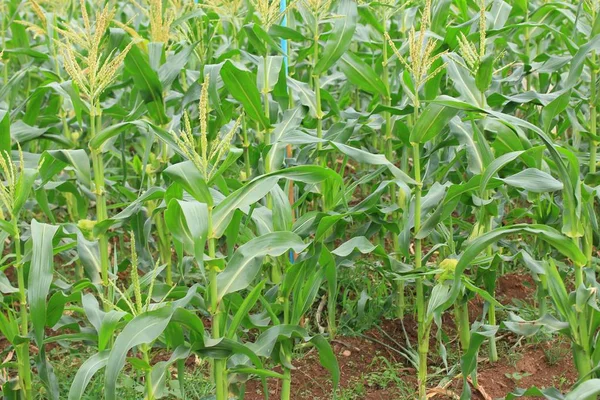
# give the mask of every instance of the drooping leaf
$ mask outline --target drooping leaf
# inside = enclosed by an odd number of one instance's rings
[[[351,52],[347,52],[341,56],[340,68],[352,83],[368,93],[374,94],[378,94],[384,97],[390,96],[389,95],[386,88],[382,81],[372,68],[367,64],[358,56]]]
[[[54,268],[53,240],[54,236],[58,230],[58,226],[39,223],[34,219],[31,224],[32,251],[31,262],[28,284],[27,297],[30,308],[31,320],[34,332],[34,337],[38,346],[43,347],[44,330],[46,322],[46,303],[52,281]]]
[[[502,179],[506,183],[509,185],[524,189],[534,193],[539,193],[557,191],[563,189],[563,184],[548,174],[535,168],[528,168],[516,174]]]
[[[291,232],[274,232],[253,239],[238,248],[228,262],[226,268],[217,276],[218,298],[220,301],[226,294],[244,289],[249,286],[258,273],[266,255],[277,257],[291,249],[297,253],[302,252],[308,245],[304,243],[299,236]]]
[[[258,123],[259,123],[262,129],[266,129],[270,126],[270,122],[267,118],[261,105],[261,97],[256,85],[256,79],[253,74],[249,71],[242,70],[236,67],[231,61],[226,61],[221,68],[220,73],[224,83],[231,95],[242,104],[245,114]]]
[[[429,141],[441,133],[446,126],[448,126],[450,120],[457,114],[457,110],[435,103],[430,103],[419,116],[419,118],[414,126],[409,139],[411,143],[424,143]]]
[[[340,17],[336,19],[330,35],[322,51],[321,56],[315,66],[313,73],[318,76],[331,67],[346,51],[350,45],[355,30],[358,15],[356,2],[349,0],[344,0],[339,3],[338,13]]]

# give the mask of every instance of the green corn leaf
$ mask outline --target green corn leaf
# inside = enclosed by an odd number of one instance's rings
[[[167,327],[175,311],[180,307],[184,307],[196,293],[197,285],[191,287],[183,298],[159,308],[139,314],[129,322],[117,337],[111,350],[106,364],[106,368],[104,386],[104,395],[107,400],[117,400],[116,386],[119,375],[124,366],[128,352],[134,347],[143,344],[148,344],[156,340],[163,332]]]
[[[43,347],[44,330],[46,323],[46,303],[53,276],[54,254],[53,239],[58,230],[58,226],[54,226],[38,222],[34,219],[31,224],[32,251],[27,296],[30,307],[31,320],[34,332],[34,337],[38,346]]]
[[[572,240],[549,226],[534,224],[529,225],[525,224],[514,225],[498,228],[484,234],[467,244],[465,251],[463,252],[455,269],[455,277],[450,299],[439,308],[444,310],[450,307],[458,295],[461,285],[461,280],[465,269],[468,268],[478,255],[493,243],[508,235],[523,234],[529,234],[537,237],[543,240],[574,262],[577,266],[584,266],[587,262],[587,258]]]
[[[49,180],[58,172],[57,169],[62,170],[66,165],[70,165],[74,170],[78,179],[81,182],[91,188],[91,183],[92,177],[90,165],[90,160],[85,150],[79,149],[77,150],[49,150],[42,155],[39,166],[40,175],[45,183]],[[51,157],[62,164],[54,168],[49,168],[47,163],[52,161],[46,160],[47,157]]]
[[[479,349],[485,340],[489,339],[495,335],[498,329],[497,327],[492,327],[483,326],[479,330],[472,332],[469,342],[469,347],[466,352],[462,356],[460,362],[461,370],[463,374],[463,391],[460,399],[470,399],[471,397],[470,386],[468,380],[468,378],[472,372],[476,369],[478,362],[477,357],[479,353]]]
[[[163,333],[169,322],[173,312],[172,307],[166,306],[155,310],[149,311],[139,315],[130,321],[116,339],[107,361],[106,366],[104,393],[106,400],[117,400],[116,391],[116,384],[118,376],[125,363],[127,354],[131,348],[143,344],[150,343],[155,340]]]
[[[261,103],[261,97],[256,85],[256,79],[251,72],[242,70],[236,67],[231,61],[227,61],[222,66],[220,72],[221,76],[226,87],[231,95],[242,104],[245,114],[259,124],[263,130],[270,126],[270,122],[265,115]]]
[[[230,324],[229,328],[225,337],[229,339],[233,339],[243,319],[247,317],[259,298],[262,290],[266,282],[267,281],[263,280],[256,285],[244,299],[242,303],[236,312]]]
[[[87,386],[93,377],[98,371],[106,366],[109,357],[110,351],[106,350],[95,354],[86,360],[77,371],[70,388],[68,396],[68,400],[79,400],[83,397]]]
[[[435,103],[431,103],[423,110],[414,126],[409,139],[411,143],[425,143],[431,140],[442,132],[448,125],[450,121],[457,113],[456,109],[448,107]]]
[[[217,277],[218,296],[219,301],[227,294],[244,289],[250,285],[258,273],[262,265],[264,258],[268,255],[276,257],[282,255],[291,249],[296,253],[302,252],[308,245],[304,243],[299,236],[291,232],[274,232],[253,239],[238,248],[228,262],[226,267]]]
[[[335,182],[341,182],[340,176],[332,170],[322,167],[305,165],[288,168],[258,177],[229,195],[220,203],[214,207],[213,214],[213,233],[214,237],[221,237],[233,217],[235,210],[248,207],[264,197],[280,179],[288,179],[309,184],[316,184],[328,180]]]
[[[188,251],[194,255],[202,270],[203,270],[204,249],[207,238],[208,230],[208,207],[204,203],[171,199],[165,212],[165,221],[168,228],[174,238],[181,242]]]
[[[500,179],[509,185],[517,187],[535,193],[540,193],[558,191],[563,189],[563,184],[548,174],[535,168],[528,168],[514,175]]]
[[[158,74],[150,65],[147,55],[143,54],[139,47],[134,45],[129,51],[125,59],[125,68],[128,74],[133,78],[133,82],[148,110],[149,114],[155,123],[162,125],[169,121],[165,113],[165,107],[163,95],[163,88]]]
[[[480,185],[480,193],[482,196],[488,185],[488,183],[497,172],[520,156],[525,151],[517,151],[504,154],[500,156],[490,163],[485,169]]]
[[[190,356],[191,351],[190,348],[182,345],[177,347],[167,361],[160,361],[153,366],[151,370],[152,394],[158,399],[167,395],[166,386],[167,378],[169,375],[169,367],[178,360],[183,360]]]
[[[204,178],[196,166],[190,161],[185,161],[170,166],[164,170],[164,173],[180,185],[199,202],[212,206],[213,202],[212,196],[209,191],[208,186]]]
[[[198,43],[193,43],[185,46],[175,55],[169,57],[166,62],[159,67],[158,72],[158,78],[162,87],[167,89],[179,75],[189,60],[192,53]]]
[[[96,299],[93,295],[88,293],[82,296],[82,302],[83,308],[88,319],[92,325],[96,330],[98,337],[98,347],[99,351],[105,350],[111,339],[119,321],[125,317],[126,313],[122,311],[111,310],[107,312],[101,310]]]
[[[256,85],[259,91],[268,90],[266,91],[271,92],[276,84],[279,78],[283,63],[283,56],[267,56],[267,61],[266,72],[265,69],[264,60],[259,61],[257,75],[257,80]],[[264,86],[265,80],[265,73],[267,80],[267,87],[266,90]]]
[[[563,195],[564,207],[562,232],[571,237],[581,237],[583,234],[583,226],[581,222],[580,213],[581,208],[577,196],[579,184],[569,172],[563,160],[553,142],[540,128],[524,120],[508,114],[481,108],[447,96],[443,95],[437,98],[434,102],[458,109],[468,111],[475,111],[491,115],[498,119],[499,122],[514,130],[521,128],[528,129],[535,133],[542,141],[548,150],[555,164],[560,179],[564,186]]]
[[[32,188],[35,180],[38,175],[38,171],[30,168],[25,168],[22,174],[18,180],[13,207],[12,211],[14,215],[19,215],[28,198]]]
[[[12,141],[11,142],[10,125],[10,113],[6,110],[0,108],[0,153],[10,153]]]
[[[350,0],[341,0],[337,13],[341,16],[336,19],[331,33],[322,51],[321,56],[317,62],[313,71],[314,75],[319,76],[333,65],[346,51],[350,45],[356,26],[358,14],[357,10],[357,6],[355,2]]]
[[[385,86],[382,81],[372,68],[367,64],[358,56],[351,52],[347,52],[341,56],[340,68],[342,71],[350,81],[361,89],[372,94],[378,94],[383,97],[390,96]]]
[[[256,342],[250,345],[256,354],[266,357],[270,357],[277,342],[281,338],[288,339],[292,337],[297,337],[303,339],[304,341],[313,343],[319,352],[321,363],[330,373],[332,377],[332,382],[335,389],[339,382],[339,366],[329,343],[320,335],[310,337],[305,329],[294,325],[277,325],[267,330],[260,335]]]

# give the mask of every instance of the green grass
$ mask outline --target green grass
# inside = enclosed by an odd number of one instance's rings
[[[59,386],[59,393],[60,399],[66,399],[73,379],[82,362],[91,355],[86,348],[66,349],[58,347],[53,349],[49,354],[50,359],[61,361],[53,363],[54,370]],[[186,368],[184,387],[184,392],[187,399],[200,399],[214,393],[214,384],[211,382],[206,363],[202,363],[196,367]],[[118,398],[124,400],[138,400],[144,396],[144,374],[128,368],[120,376],[117,390]],[[104,397],[104,375],[102,370],[92,378],[82,399],[87,400],[96,400]],[[163,398],[176,399],[182,398],[179,386],[179,381],[170,375]],[[38,379],[34,379],[33,391],[37,400],[48,400],[48,395],[43,385]],[[176,374],[176,368],[172,366],[172,372]]]

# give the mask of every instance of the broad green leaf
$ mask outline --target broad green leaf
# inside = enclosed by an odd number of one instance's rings
[[[0,108],[0,153],[10,153],[11,147],[10,121],[10,115],[9,111]]]
[[[450,121],[451,132],[456,136],[460,144],[466,148],[468,159],[468,166],[469,172],[475,175],[481,174],[487,164],[484,159],[485,156],[481,153],[476,141],[474,132],[469,126],[456,118]]]
[[[580,81],[583,70],[584,65],[588,55],[591,52],[600,50],[600,35],[596,35],[584,45],[579,48],[577,52],[573,57],[571,61],[570,70],[567,78],[564,83],[564,88],[569,89],[573,87]]]
[[[58,172],[54,168],[50,168],[47,164],[52,162],[46,158],[51,157],[65,165],[70,165],[74,170],[79,181],[86,185],[87,187],[91,187],[91,177],[90,160],[85,150],[81,149],[75,150],[50,150],[43,154],[41,158],[39,167],[40,175],[43,181],[46,182],[52,178]],[[60,170],[64,168],[63,166],[59,166]]]
[[[257,88],[261,93],[265,88],[265,72],[266,74],[266,81],[267,85],[266,90],[270,93],[273,89],[273,88],[277,82],[283,63],[283,56],[268,56],[267,58],[266,73],[265,68],[264,58],[260,60],[258,64],[257,83]]]
[[[553,119],[565,110],[568,106],[571,99],[571,91],[567,90],[561,94],[555,99],[542,109],[542,116],[543,128],[545,132],[549,132]]]
[[[251,72],[242,70],[236,67],[231,61],[226,61],[221,68],[220,74],[227,89],[232,96],[242,104],[245,114],[255,121],[259,123],[262,129],[268,128],[270,123],[266,116],[261,104],[261,97],[256,85],[256,79]]]
[[[549,314],[546,314],[540,318],[532,321],[527,321],[512,313],[510,313],[507,320],[503,322],[507,329],[521,336],[531,336],[537,334],[542,328],[550,332],[568,331],[569,327],[569,323],[557,319],[553,316]]]
[[[304,243],[299,236],[291,232],[274,232],[252,239],[238,248],[228,262],[226,268],[217,276],[218,298],[219,302],[226,294],[244,289],[250,285],[260,270],[264,259],[267,255],[275,257],[282,255],[291,249],[296,253],[302,252],[308,245]]]
[[[97,240],[91,241],[86,239],[82,233],[78,231],[77,238],[77,251],[79,259],[83,266],[87,277],[95,284],[99,284],[101,281],[100,272],[101,274],[101,266],[99,245]]]
[[[91,324],[96,330],[98,337],[98,350],[101,351],[105,350],[110,341],[113,337],[113,334],[119,321],[125,317],[126,313],[122,311],[112,310],[106,312],[100,309],[98,302],[92,294],[88,293],[82,296],[82,304],[86,315]]]
[[[173,237],[182,243],[189,253],[193,254],[201,268],[203,269],[204,248],[207,239],[208,229],[208,208],[206,204],[194,201],[185,201],[172,199],[169,203],[164,215],[166,224]]]
[[[177,347],[167,361],[160,361],[152,367],[151,372],[152,392],[155,398],[162,398],[167,394],[166,387],[167,377],[170,377],[170,372],[169,367],[178,360],[183,360],[190,356],[191,349],[182,345]]]
[[[591,379],[581,383],[572,391],[566,395],[565,400],[589,399],[593,396],[600,394],[600,379]]]
[[[404,172],[398,168],[382,154],[375,154],[340,143],[336,142],[330,142],[334,147],[344,154],[358,162],[373,165],[379,165],[387,167],[396,179],[407,184],[415,184],[416,182]]]
[[[162,87],[167,89],[179,75],[191,57],[191,55],[197,43],[184,46],[177,54],[168,57],[167,61],[158,68],[158,77]]]
[[[563,184],[548,174],[535,168],[528,168],[514,175],[500,179],[509,185],[517,187],[535,193],[540,193],[557,191],[563,189]]]
[[[575,243],[569,237],[565,236],[553,228],[545,225],[535,224],[517,224],[498,228],[483,234],[467,244],[465,250],[461,255],[458,263],[455,269],[455,277],[450,300],[440,307],[443,311],[451,306],[454,300],[458,295],[461,285],[461,280],[465,269],[468,268],[478,255],[485,250],[488,246],[509,235],[524,234],[532,235],[546,242],[572,261],[575,265],[580,266],[585,265],[587,261],[586,257]]]
[[[173,180],[182,185],[184,189],[198,201],[206,204],[209,206],[213,206],[213,200],[204,177],[196,167],[192,161],[184,161],[167,167],[163,172]]]
[[[133,347],[153,342],[161,335],[167,326],[173,313],[172,307],[170,305],[140,314],[130,321],[116,339],[106,363],[106,368],[104,390],[104,395],[107,400],[117,400],[116,385],[119,374],[124,366],[127,354]]]
[[[485,93],[485,92],[489,87],[491,83],[494,70],[494,65],[495,57],[492,55],[487,55],[481,62],[477,71],[477,74],[475,78],[476,87],[481,93]]]
[[[267,281],[263,280],[252,289],[249,294],[245,296],[243,302],[237,310],[230,324],[227,332],[225,337],[229,339],[234,339],[237,331],[243,319],[247,317],[259,298],[262,290],[266,282]]]
[[[18,179],[15,193],[15,197],[12,211],[14,215],[19,215],[22,208],[29,197],[32,188],[35,180],[38,174],[38,171],[30,168],[25,168],[22,174]]]
[[[317,349],[319,353],[321,364],[330,372],[334,388],[338,386],[340,375],[339,366],[336,358],[328,342],[320,335],[310,337],[305,329],[298,326],[290,325],[278,325],[270,328],[261,334],[254,344],[248,346],[253,349],[256,354],[266,357],[270,357],[277,342],[281,338],[288,339],[294,337],[300,338],[307,342],[311,342]]]
[[[141,49],[134,44],[129,51],[125,59],[125,70],[133,79],[134,84],[147,108],[150,115],[155,123],[162,125],[169,121],[165,113],[165,108],[163,96],[163,88],[158,75],[155,70],[151,68],[147,55],[143,54]]]
[[[387,89],[375,71],[358,56],[351,52],[347,52],[341,56],[341,60],[340,69],[352,83],[368,93],[381,95],[383,97],[389,96]]]
[[[578,326],[577,315],[570,298],[564,282],[555,265],[553,260],[549,260],[544,263],[545,268],[545,272],[548,277],[547,282],[547,290],[555,306],[559,316],[561,316],[564,321],[568,322],[572,330],[576,331]]]
[[[428,142],[441,133],[448,125],[451,119],[457,114],[457,110],[449,107],[434,103],[431,103],[423,110],[414,126],[410,135],[410,142],[419,144]]]
[[[53,238],[58,230],[58,226],[39,223],[34,219],[31,224],[31,236],[32,244],[31,259],[27,289],[27,298],[30,308],[30,314],[35,341],[39,349],[39,353],[36,362],[40,379],[48,392],[50,399],[58,399],[58,384],[52,368],[46,357],[44,342],[45,329],[47,320],[47,299],[53,278],[54,268],[54,255]]]
[[[96,149],[101,149],[104,143],[109,139],[121,133],[127,129],[132,127],[136,127],[139,129],[145,129],[148,127],[148,123],[140,120],[132,121],[121,122],[107,127],[98,132],[95,137],[91,138],[89,144],[91,148]]]
[[[478,362],[477,358],[479,353],[479,349],[483,342],[491,338],[496,334],[498,327],[494,326],[486,326],[484,325],[477,330],[471,333],[468,350],[461,356],[460,364],[463,377],[463,390],[461,399],[471,399],[470,387],[468,379],[472,372],[476,369]]]
[[[93,377],[98,371],[106,366],[109,356],[110,351],[106,350],[95,354],[85,361],[78,370],[71,385],[68,396],[68,400],[79,400],[83,397],[87,386]]]
[[[513,130],[520,128],[528,129],[535,133],[542,141],[547,148],[555,164],[560,179],[564,186],[563,195],[564,208],[562,232],[571,237],[581,237],[583,234],[583,226],[581,222],[581,206],[578,199],[577,192],[580,188],[579,183],[572,178],[559,152],[552,141],[543,130],[529,122],[508,114],[481,108],[450,97],[442,95],[437,98],[434,102],[462,110],[479,112],[493,116],[500,122]]]
[[[564,395],[560,391],[555,388],[550,388],[540,389],[534,386],[527,389],[517,389],[510,393],[506,395],[506,400],[513,400],[524,396],[528,396],[542,397],[548,400],[565,400]]]
[[[316,184],[326,180],[341,181],[340,176],[332,170],[323,167],[306,165],[288,168],[258,177],[229,195],[220,203],[214,207],[213,214],[213,235],[217,238],[221,237],[233,217],[233,213],[238,209],[243,209],[255,203],[267,195],[274,185],[281,179],[288,179],[309,184]]]
[[[0,271],[0,293],[3,294],[8,294],[20,292],[17,288],[13,287],[11,283],[4,273]]]
[[[485,106],[485,98],[482,92],[477,87],[475,80],[465,68],[454,60],[454,58],[460,59],[461,63],[465,66],[465,62],[459,56],[453,53],[452,57],[448,56],[444,56],[444,58],[447,63],[447,72],[454,86],[464,100],[469,103],[476,106]]]
[[[54,255],[53,238],[58,230],[58,226],[39,223],[34,219],[31,223],[31,234],[32,244],[31,263],[28,281],[27,297],[30,308],[31,320],[33,327],[34,337],[38,346],[43,348],[44,331],[46,323],[46,303],[53,277]]]
[[[272,211],[273,231],[290,231],[293,224],[293,212],[288,193],[285,193],[277,184],[270,190],[272,205]]]
[[[486,165],[485,171],[481,180],[480,187],[480,193],[482,196],[487,187],[488,183],[497,172],[505,166],[520,156],[525,151],[517,151],[504,154],[500,156],[493,161],[487,167]]]
[[[142,208],[143,204],[150,201],[163,199],[165,194],[165,189],[157,187],[151,187],[133,201],[119,213],[103,221],[99,222],[94,226],[93,233],[97,235],[104,232],[116,223],[128,220]]]
[[[107,400],[117,400],[116,386],[119,375],[124,366],[128,352],[134,347],[143,344],[148,344],[154,341],[162,335],[176,310],[180,307],[184,307],[196,294],[198,285],[194,285],[188,290],[186,295],[182,298],[159,308],[148,311],[138,315],[129,322],[117,337],[111,350],[106,364],[106,368],[104,386],[104,395]]]
[[[335,19],[334,25],[327,41],[322,51],[319,52],[320,57],[315,66],[313,72],[314,75],[319,76],[331,67],[346,51],[350,45],[356,28],[357,19],[358,15],[356,2],[349,0],[342,0],[339,4],[337,12],[340,16]]]
[[[315,93],[306,82],[302,82],[294,79],[290,77],[287,78],[287,83],[291,91],[302,105],[308,107],[310,114],[313,118],[316,118],[317,109],[316,100],[316,95]]]

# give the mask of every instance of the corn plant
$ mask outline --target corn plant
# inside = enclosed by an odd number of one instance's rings
[[[23,155],[19,148],[19,161],[14,161],[6,150],[0,157],[0,167],[4,181],[0,185],[0,200],[5,211],[8,215],[8,221],[3,220],[3,229],[10,234],[14,241],[14,260],[11,266],[16,270],[18,284],[17,289],[19,305],[19,320],[9,308],[9,315],[3,318],[2,331],[5,336],[17,349],[17,358],[19,374],[19,386],[24,397],[31,397],[31,373],[29,367],[29,346],[27,338],[29,331],[29,316],[27,308],[27,298],[21,239],[19,219],[22,209],[32,187],[37,171],[25,167]],[[19,336],[24,340],[17,340]]]
[[[189,397],[190,376],[201,375],[215,399],[244,398],[256,380],[267,399],[275,383],[283,400],[297,397],[293,372],[300,358],[314,349],[327,373],[335,398],[342,379],[334,350],[344,336],[374,328],[355,321],[379,322],[379,315],[363,318],[372,301],[401,328],[415,327],[416,337],[394,337],[380,328],[416,376],[405,383],[414,398],[425,399],[447,390],[450,381],[461,376],[463,400],[488,384],[478,380],[482,345],[488,343],[490,363],[505,363],[502,346],[509,330],[520,336],[564,336],[570,345],[578,379],[569,394],[533,387],[506,393],[506,399],[534,394],[559,399],[590,399],[600,393],[598,370],[598,255],[597,91],[600,14],[598,2],[491,1],[300,0],[282,3],[271,0],[135,0],[89,1],[0,1],[0,239],[4,246],[0,266],[1,395],[6,398],[118,398],[130,384],[143,398]],[[531,313],[506,312],[508,302],[497,294],[499,278],[511,279],[514,269],[531,274],[536,287]],[[68,346],[79,356],[68,379],[62,376],[54,349]],[[482,299],[482,315],[473,315],[475,298]]]

